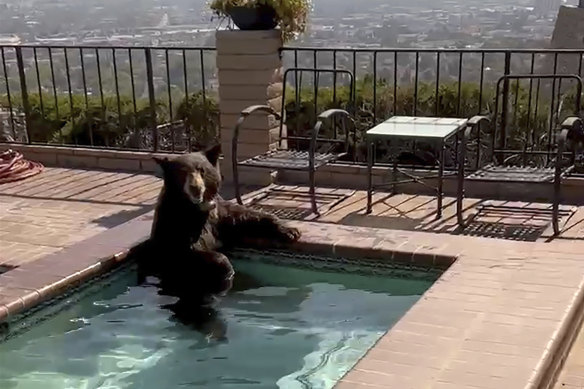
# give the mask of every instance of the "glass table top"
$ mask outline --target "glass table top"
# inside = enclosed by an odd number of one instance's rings
[[[382,137],[397,137],[420,138],[430,138],[443,139],[448,137],[454,133],[468,122],[468,119],[454,118],[422,117],[395,116],[391,118],[367,131],[367,136]]]

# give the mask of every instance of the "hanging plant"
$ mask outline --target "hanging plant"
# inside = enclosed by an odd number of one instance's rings
[[[311,9],[311,0],[211,0],[209,6],[218,17],[229,17],[240,30],[270,30],[278,27],[281,31],[283,40],[288,41],[295,38],[306,30],[308,16]]]

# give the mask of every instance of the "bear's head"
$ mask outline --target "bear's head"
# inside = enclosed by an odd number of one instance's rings
[[[190,203],[202,211],[208,212],[215,208],[216,204],[216,200],[221,184],[222,178],[219,167],[219,159],[221,152],[221,145],[217,144],[202,151],[185,154],[175,157],[154,158],[163,171],[164,183],[164,191],[176,199],[181,199]]]

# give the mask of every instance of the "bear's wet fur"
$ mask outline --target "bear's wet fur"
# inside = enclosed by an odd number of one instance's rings
[[[162,287],[172,294],[186,297],[190,300],[224,293],[231,288],[234,275],[234,270],[228,258],[217,250],[238,246],[242,246],[251,242],[268,241],[272,244],[290,243],[296,241],[300,236],[299,230],[287,226],[275,216],[223,200],[219,194],[222,178],[219,167],[220,145],[214,145],[202,151],[185,154],[176,157],[154,158],[163,170],[164,184],[156,207],[150,242],[149,260],[147,264],[148,271],[160,279]]]

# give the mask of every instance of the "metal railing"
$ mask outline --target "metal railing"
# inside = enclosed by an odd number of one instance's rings
[[[214,47],[186,47],[2,46],[0,52],[2,65],[0,71],[0,125],[0,138],[21,142],[46,143],[126,149],[144,149],[160,151],[179,151],[192,148],[218,135],[217,76]],[[356,76],[354,94],[359,138],[354,140],[353,162],[365,162],[365,147],[361,136],[367,128],[393,115],[446,116],[468,116],[493,112],[495,83],[503,74],[582,74],[583,50],[413,49],[287,47],[283,51],[284,66],[348,69]],[[572,87],[569,83],[550,85],[529,79],[523,84],[508,84],[505,90],[513,95],[511,110],[515,130],[502,136],[518,137],[534,131],[529,126],[539,125],[543,134],[563,116],[564,98],[548,98],[543,95],[568,96]],[[309,127],[317,112],[327,107],[343,105],[348,95],[347,80],[331,77],[295,79],[290,86],[296,93],[288,93],[287,106],[289,128]],[[295,115],[298,103],[315,113],[304,118]],[[515,142],[518,148],[525,147],[522,140]]]
[[[504,75],[515,74],[571,74],[582,75],[583,56],[584,50],[559,50],[445,49],[318,48],[294,47],[285,49],[284,62],[287,67],[329,67],[350,69],[356,77],[356,113],[361,139],[356,139],[354,161],[364,162],[366,158],[366,148],[362,136],[368,128],[394,115],[461,117],[469,117],[480,114],[493,114],[496,100],[495,92],[497,80]],[[503,144],[518,150],[540,148],[548,151],[552,136],[540,140],[537,135],[547,134],[567,115],[577,114],[565,100],[574,99],[575,85],[569,82],[548,82],[537,79],[525,79],[512,83],[506,83],[503,92],[511,97],[511,106],[503,107],[508,126],[504,126],[505,133],[496,134]],[[294,101],[287,101],[289,114],[297,110],[299,103],[303,109],[312,108],[316,112],[328,107],[343,105],[343,91],[348,82],[314,77],[292,82],[298,93]],[[310,127],[289,119],[287,124],[289,129]],[[382,159],[388,155],[377,155],[376,159]],[[456,158],[452,157],[452,162],[456,164]]]
[[[204,142],[209,133],[214,134],[218,115],[216,107],[216,86],[213,82],[216,77],[214,47],[192,47],[176,48],[154,47],[32,46],[1,46],[0,51],[1,62],[0,101],[3,128],[0,134],[6,140],[30,143],[50,143],[128,149],[144,149],[172,151],[190,149],[193,143]],[[24,116],[24,121],[17,120],[17,115]]]

